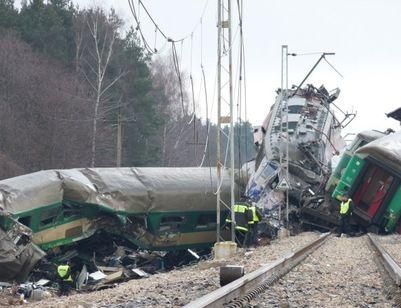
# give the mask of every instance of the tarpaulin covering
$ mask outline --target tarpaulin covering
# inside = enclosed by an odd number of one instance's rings
[[[11,213],[17,213],[67,200],[82,203],[87,203],[99,205],[114,211],[118,211],[130,213],[145,213],[155,211],[178,211],[182,209],[189,210],[214,210],[216,206],[216,197],[215,192],[220,185],[222,199],[229,204],[229,172],[225,170],[222,171],[223,182],[218,186],[216,168],[202,168],[86,168],[84,169],[50,170],[38,172],[0,181],[0,207]]]
[[[57,172],[53,170],[46,170],[7,179],[0,181],[0,191],[1,195],[0,202],[0,207],[11,213],[17,213],[36,208],[36,207],[53,204],[61,202],[63,195],[62,181],[58,176]]]
[[[401,173],[401,132],[396,132],[398,133],[391,134],[375,140],[364,146],[359,149],[356,153],[369,155],[389,166],[391,168],[400,173]]]

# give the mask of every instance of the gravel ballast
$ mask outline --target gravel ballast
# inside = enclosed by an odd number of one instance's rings
[[[298,235],[271,242],[271,245],[263,246],[247,252],[241,249],[233,259],[228,261],[204,261],[195,265],[171,271],[167,273],[156,274],[146,279],[137,280],[133,280],[120,284],[114,288],[83,294],[77,294],[66,297],[56,297],[43,301],[29,304],[33,307],[98,307],[104,306],[125,307],[179,307],[188,303],[193,300],[214,290],[219,287],[219,266],[227,264],[244,265],[246,274],[267,263],[282,257],[289,252],[297,249],[318,238],[320,233],[306,232]]]
[[[336,237],[331,238],[303,262],[268,289],[259,297],[255,301],[258,307],[395,307],[391,300],[386,298],[385,294],[386,286],[380,269],[377,265],[366,236],[356,238]]]
[[[391,235],[379,236],[375,237],[379,240],[379,242],[382,246],[394,259],[398,264],[401,264],[401,235],[399,234],[393,234]]]

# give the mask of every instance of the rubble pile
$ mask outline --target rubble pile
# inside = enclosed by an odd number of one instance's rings
[[[200,251],[184,250],[173,252],[154,252],[138,249],[129,243],[102,233],[100,233],[89,239],[82,241],[68,248],[59,248],[55,251],[49,252],[46,257],[41,259],[31,271],[23,283],[0,282],[0,306],[32,303],[51,297],[52,302],[59,296],[60,280],[57,275],[57,264],[68,262],[71,266],[74,279],[74,290],[71,294],[91,292],[116,287],[118,283],[134,279],[147,278],[154,274],[163,272],[210,257],[210,249]]]
[[[395,307],[395,304],[385,297],[381,290],[385,290],[385,285],[379,269],[375,263],[366,236],[354,238],[341,238],[333,237],[311,255],[302,263],[272,286],[259,297],[255,299],[259,306],[266,307],[352,307],[356,305],[360,307]]]
[[[219,266],[229,264],[233,264],[244,265],[246,272],[250,272],[256,269],[262,265],[281,257],[290,251],[294,251],[309,242],[318,237],[318,233],[307,232],[295,236],[273,241],[268,246],[262,246],[250,251],[239,250],[239,252],[233,259],[225,261],[216,261],[210,260],[202,261],[195,265],[183,267],[166,273],[159,273],[142,280],[133,280],[121,283],[112,289],[105,289],[94,292],[83,294],[75,294],[68,297],[58,297],[31,304],[32,307],[57,307],[70,306],[97,307],[101,306],[106,307],[134,305],[136,307],[175,307],[181,306],[219,287]]]

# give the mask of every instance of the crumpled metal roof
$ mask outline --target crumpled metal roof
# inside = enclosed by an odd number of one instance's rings
[[[380,161],[387,165],[391,168],[398,172],[401,172],[401,131],[394,133],[375,140],[357,150],[356,153],[370,155]]]
[[[119,211],[129,213],[145,213],[153,211],[176,211],[182,209],[189,210],[214,210],[216,206],[217,173],[215,168],[198,168],[94,168],[41,171],[0,181],[0,208],[11,213],[17,213],[60,202],[64,199],[81,203],[87,203],[99,205],[114,211]],[[230,185],[228,170],[222,170],[221,194],[223,201],[229,204]]]

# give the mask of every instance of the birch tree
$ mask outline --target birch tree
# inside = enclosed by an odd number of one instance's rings
[[[91,166],[95,167],[96,161],[98,122],[100,118],[100,107],[107,99],[108,93],[120,78],[125,74],[121,71],[111,77],[108,70],[114,56],[116,42],[119,38],[119,30],[122,25],[121,19],[115,13],[112,9],[108,15],[100,8],[96,8],[85,11],[80,18],[84,18],[84,22],[78,18],[77,23],[85,26],[89,33],[84,37],[88,40],[83,43],[83,33],[77,31],[77,42],[78,40],[77,48],[85,49],[81,53],[78,49],[76,55],[81,58],[76,60],[81,62],[80,69],[86,81],[92,89],[93,93],[94,105],[92,128],[91,155]]]

